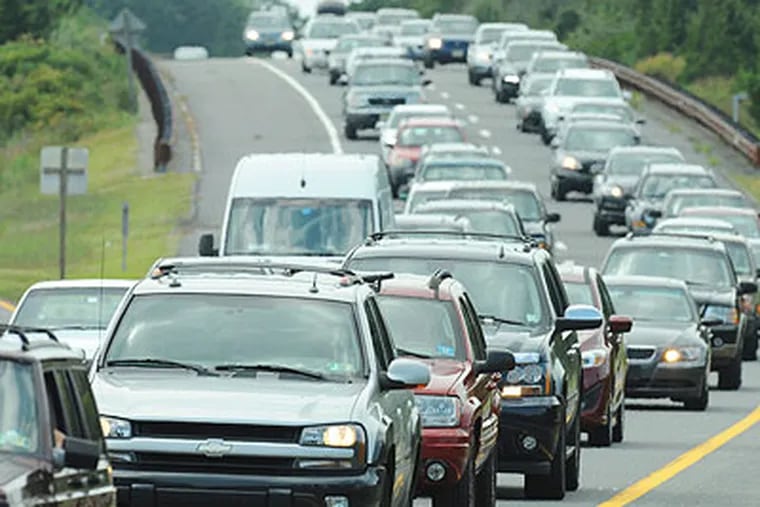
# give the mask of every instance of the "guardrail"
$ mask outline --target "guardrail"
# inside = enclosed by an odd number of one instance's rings
[[[153,61],[142,50],[132,47],[132,67],[149,99],[153,116],[157,126],[157,133],[154,145],[154,170],[161,172],[165,171],[167,165],[172,157],[173,125],[173,116],[171,98]],[[126,53],[126,45],[114,37],[114,42],[118,50],[122,53]]]
[[[615,62],[591,56],[590,61],[592,66],[612,71],[624,87],[638,90],[647,95],[654,97],[669,107],[698,122],[716,134],[728,144],[741,153],[755,165],[760,167],[760,140],[753,134],[734,122],[728,115],[714,106],[705,102],[687,91],[675,85],[650,76],[645,75]]]

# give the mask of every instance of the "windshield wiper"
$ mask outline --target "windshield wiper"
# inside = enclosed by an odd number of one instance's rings
[[[64,325],[60,326],[52,326],[47,328],[54,331],[57,330],[100,330],[105,329],[105,326],[91,325]]]
[[[491,315],[479,315],[480,321],[491,321],[503,324],[521,326],[527,327],[528,325],[527,323],[519,321],[503,318]]]
[[[405,349],[397,348],[397,353],[400,355],[410,356],[422,359],[431,359],[432,357],[433,356],[426,355],[424,354],[411,351]]]
[[[315,380],[328,380],[327,376],[319,372],[291,367],[282,365],[256,364],[236,364],[225,364],[219,365],[214,368],[217,371],[240,372],[259,371],[277,373],[282,373],[298,375]]]
[[[200,375],[208,375],[217,376],[217,374],[202,366],[189,363],[162,359],[141,358],[123,359],[106,361],[105,366],[110,367],[116,366],[135,367],[160,368],[169,368],[184,369],[194,371]]]

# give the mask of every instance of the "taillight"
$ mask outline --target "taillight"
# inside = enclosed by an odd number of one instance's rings
[[[739,324],[740,319],[739,314],[739,313],[736,308],[732,308],[730,316],[730,321],[734,323],[735,324]]]

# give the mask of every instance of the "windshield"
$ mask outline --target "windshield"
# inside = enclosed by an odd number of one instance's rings
[[[388,126],[392,128],[397,128],[401,121],[411,118],[449,118],[452,116],[445,112],[440,111],[432,112],[413,112],[396,112],[392,113],[388,121]]]
[[[420,84],[420,78],[419,71],[413,66],[406,65],[372,64],[364,64],[357,67],[351,80],[351,86],[358,86],[396,85],[405,86],[416,86]]]
[[[746,204],[743,197],[739,195],[720,195],[704,193],[705,194],[683,195],[674,195],[668,199],[665,211],[665,216],[676,216],[684,209],[692,207],[709,206],[734,207],[744,207]]]
[[[0,400],[2,407],[0,411],[0,453],[33,454],[39,452],[39,417],[37,407],[34,384],[33,369],[31,364],[17,362],[5,359],[0,359]]]
[[[135,297],[125,312],[108,348],[105,361],[151,358],[197,365],[210,369],[222,365],[275,365],[320,373],[330,377],[356,377],[364,374],[363,358],[352,308],[348,303],[301,298],[206,293],[202,294],[143,295]]]
[[[723,214],[704,212],[706,213],[689,213],[684,215],[686,216],[718,219],[730,223],[739,234],[748,238],[755,238],[760,237],[760,232],[758,229],[758,218],[753,214],[752,216],[744,215]]]
[[[377,25],[399,25],[402,21],[419,18],[418,14],[411,12],[407,13],[395,13],[379,14]]]
[[[668,192],[674,189],[703,188],[712,188],[716,187],[715,182],[708,176],[665,174],[647,176],[642,182],[640,192],[641,196],[648,199],[662,199],[666,196]]]
[[[400,35],[403,36],[412,36],[423,35],[427,32],[429,27],[427,24],[419,23],[411,23],[409,24],[404,24],[401,26]]]
[[[703,249],[693,248],[651,246],[653,247],[631,247],[614,249],[610,256],[604,268],[604,275],[621,275],[667,277],[683,280],[688,282],[713,288],[718,287],[729,287],[734,285],[733,271],[728,259],[719,253]]]
[[[630,316],[636,321],[660,321],[693,322],[697,320],[694,308],[690,301],[688,294],[682,290],[676,288],[636,286],[607,286],[608,290],[615,308],[619,314]]]
[[[460,130],[455,127],[412,127],[403,129],[399,137],[397,144],[401,146],[420,146],[428,144],[452,142],[464,142],[464,138]]]
[[[565,290],[570,304],[579,304],[596,306],[592,293],[591,288],[588,284],[585,283],[564,281]]]
[[[419,206],[430,201],[445,199],[447,196],[447,191],[443,190],[422,190],[411,192],[408,200],[407,209],[413,212]]]
[[[637,144],[637,140],[632,130],[624,129],[612,129],[580,127],[573,128],[571,127],[564,140],[564,147],[566,150],[581,151],[608,151],[617,146],[633,146]]]
[[[741,243],[727,242],[723,242],[727,249],[737,275],[755,278],[756,273],[753,272],[751,260],[751,253],[748,247]]]
[[[474,34],[479,24],[473,19],[468,19],[462,18],[460,19],[441,19],[436,24],[436,29],[445,34],[447,33],[466,34]]]
[[[523,87],[521,85],[520,94],[526,96],[540,96],[544,90],[547,90],[551,85],[553,78],[545,78],[543,79],[531,79],[527,81],[527,86]]]
[[[620,154],[614,155],[609,159],[608,174],[622,175],[639,176],[647,165],[657,163],[673,163],[682,162],[681,158],[675,155],[644,155],[636,153]]]
[[[233,201],[226,232],[225,255],[341,255],[354,245],[362,241],[373,229],[372,201],[368,200],[340,199],[262,199],[238,198]]]
[[[616,98],[621,96],[619,87],[616,81],[609,79],[586,79],[566,78],[559,80],[554,95],[559,96],[588,97],[605,97]]]
[[[538,221],[543,218],[542,207],[537,197],[533,192],[521,190],[501,189],[475,189],[459,188],[451,191],[448,197],[454,199],[492,200],[513,205],[522,220],[527,221]]]
[[[421,180],[426,181],[463,180],[507,180],[507,175],[503,167],[495,166],[440,165],[438,166],[431,164],[424,167],[421,174]]]
[[[494,43],[498,42],[502,34],[507,30],[503,28],[490,28],[488,29],[484,29],[480,32],[479,37],[477,41],[478,44],[487,44]]]
[[[382,295],[378,302],[399,355],[414,355],[422,357],[456,359],[462,361],[466,359],[466,353],[464,349],[464,337],[461,326],[451,301]]]
[[[724,227],[720,227],[701,224],[697,225],[675,224],[659,224],[653,229],[658,232],[675,233],[699,233],[703,234],[716,233],[732,233],[734,230],[728,230]]]
[[[537,59],[533,68],[533,72],[552,73],[562,69],[571,68],[587,68],[588,66],[586,61],[584,58],[552,57],[543,58]]]
[[[385,47],[386,45],[383,40],[370,38],[341,38],[339,41],[334,52],[347,53],[356,48],[373,47]]]
[[[348,17],[356,22],[364,30],[368,30],[372,28],[375,24],[375,18],[371,16],[349,16]]]
[[[265,15],[254,15],[249,18],[247,25],[251,28],[283,29],[290,29],[290,25],[287,18],[277,16]]]
[[[526,62],[530,60],[534,53],[547,47],[540,44],[536,44],[534,45],[513,45],[508,48],[505,57],[506,60],[513,62]]]
[[[574,106],[571,114],[596,114],[613,115],[630,122],[635,121],[634,115],[631,109],[626,106],[605,105],[591,104],[582,104]],[[675,159],[679,161],[681,159]]]
[[[511,236],[518,235],[523,235],[519,225],[512,214],[506,212],[495,210],[480,210],[454,209],[437,208],[429,210],[420,210],[419,208],[415,210],[415,214],[443,214],[457,216],[461,216],[467,218],[471,225],[471,231],[482,233]]]
[[[312,25],[308,35],[309,38],[326,39],[336,39],[343,35],[358,33],[358,25],[352,22],[319,22]]]
[[[107,327],[113,314],[127,291],[127,288],[65,288],[35,289],[29,292],[18,309],[13,323],[20,326],[35,327],[42,327],[50,329],[69,327],[79,327],[97,329],[103,329]]]
[[[478,310],[481,314],[494,316],[522,323],[525,327],[538,327],[547,324],[548,315],[539,284],[531,266],[526,265],[457,259],[391,258],[374,258],[350,259],[350,269],[369,272],[390,271],[397,273],[408,273],[427,276],[439,269],[445,269],[466,286]]]

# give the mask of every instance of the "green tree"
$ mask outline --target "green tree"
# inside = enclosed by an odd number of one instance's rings
[[[58,21],[64,16],[75,12],[82,4],[82,0],[0,0],[0,44],[16,39],[20,36],[26,34],[32,35],[37,37],[46,36],[54,29]]]

